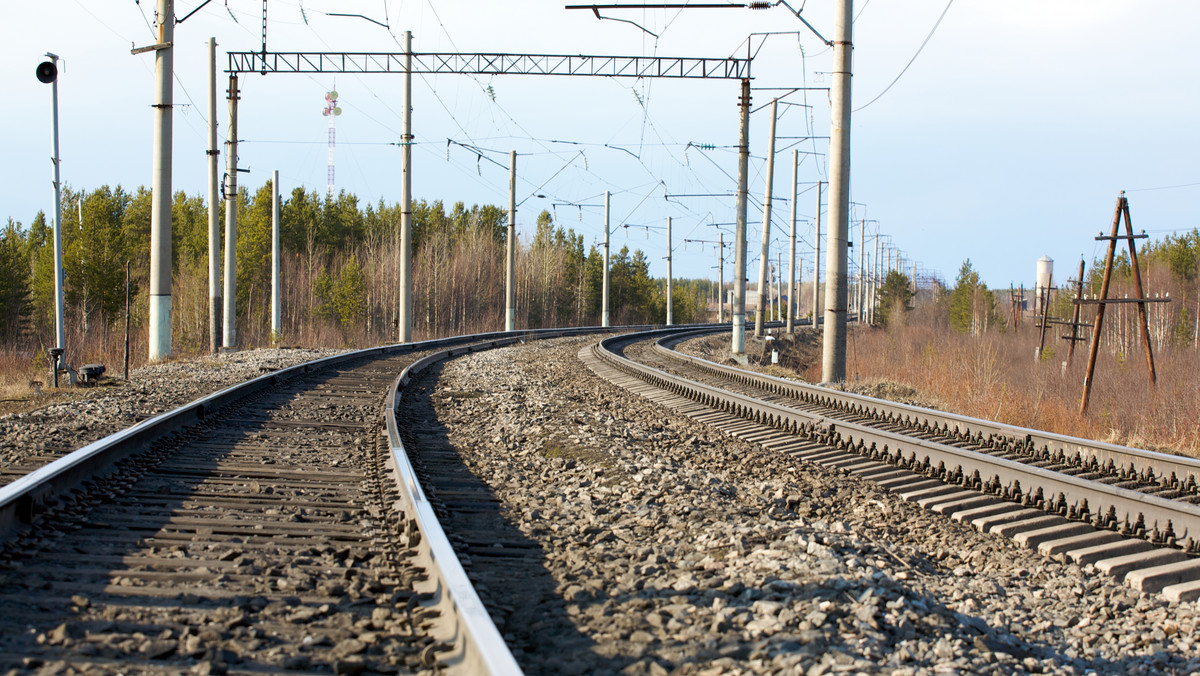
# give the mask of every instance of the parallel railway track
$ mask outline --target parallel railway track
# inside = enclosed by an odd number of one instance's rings
[[[681,355],[664,347],[679,336],[665,337],[652,346],[644,335],[608,338],[580,355],[600,374],[686,414],[785,453],[845,469],[874,480],[910,499],[986,530],[1008,535],[1047,554],[1094,565],[1148,592],[1162,591],[1169,600],[1200,599],[1200,508],[1194,502],[1199,462],[1065,437],[1012,428],[792,382]],[[1132,468],[1112,471],[1128,462]]]
[[[489,583],[485,567],[540,569],[539,547],[503,528],[502,507],[482,481],[464,472],[431,416],[429,369],[450,356],[511,343],[516,336],[490,335],[371,350],[296,367],[227,390],[88,446],[0,489],[0,600],[17,611],[0,615],[0,670],[65,669],[101,673],[320,673],[397,672],[520,673],[458,559]],[[1080,502],[1068,503],[1064,519],[1050,490],[1035,488],[1035,480],[1005,481],[1015,461],[944,444],[979,445],[978,431],[945,431],[926,421],[924,438],[903,437],[901,421],[844,401],[841,421],[775,382],[756,388],[745,374],[711,384],[682,381],[675,373],[697,365],[660,348],[638,348],[658,369],[626,360],[621,346],[647,337],[643,334],[606,340],[579,353],[595,372],[678,411],[779,452],[848,470],[928,506],[1081,563],[1091,562],[1174,599],[1200,598],[1200,584],[1171,582],[1198,567],[1183,550],[1194,547],[1188,502],[1106,485],[1106,498],[1087,498],[1099,510],[1116,493],[1149,511],[1176,504],[1175,549],[1154,548],[1154,529],[1122,534],[1082,524]],[[1034,466],[1030,474],[1050,487],[1090,482]],[[1001,479],[975,478],[963,454],[978,455]],[[697,381],[718,378],[708,366],[691,374]],[[493,581],[512,580],[511,569]]]

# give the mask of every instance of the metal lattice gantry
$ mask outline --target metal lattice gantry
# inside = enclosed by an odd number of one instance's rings
[[[751,58],[734,58],[511,54],[457,53],[419,53],[412,51],[412,34],[406,30],[402,52],[269,52],[264,49],[258,52],[227,52],[231,92],[236,92],[238,76],[243,73],[344,74],[399,74],[404,76],[404,130],[400,145],[403,151],[401,172],[400,305],[398,336],[399,342],[410,342],[412,329],[411,296],[411,153],[412,75],[456,74],[475,75],[514,74],[519,75],[651,78],[741,80],[741,141],[739,145],[739,237],[744,243],[745,202],[748,144],[749,82],[751,78]],[[506,293],[506,331],[515,330],[515,298]],[[510,205],[508,241],[515,241],[515,206]],[[744,295],[736,293],[734,318],[744,315]],[[514,264],[510,254],[506,272],[509,286],[514,285]],[[604,325],[608,326],[608,295],[605,283],[604,306]],[[236,152],[231,150],[230,177],[236,173]],[[231,129],[235,128],[236,109],[231,106]],[[742,255],[740,267],[744,279],[744,259]],[[608,266],[606,261],[604,279],[608,279]],[[606,239],[609,228],[606,217]]]
[[[227,74],[246,73],[355,73],[470,74],[485,75],[508,74],[653,78],[707,79],[750,79],[751,59],[732,58],[508,54],[422,53],[271,52],[229,52]],[[409,55],[412,61],[411,72],[405,64]]]

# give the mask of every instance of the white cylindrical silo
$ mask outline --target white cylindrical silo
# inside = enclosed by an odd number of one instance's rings
[[[1035,295],[1033,304],[1035,316],[1040,316],[1043,311],[1042,304],[1044,296],[1048,293],[1047,289],[1051,288],[1053,268],[1053,259],[1044,254],[1040,259],[1037,260],[1036,269]]]

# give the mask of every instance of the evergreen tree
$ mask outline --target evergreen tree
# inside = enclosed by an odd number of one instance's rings
[[[30,300],[30,268],[28,258],[26,235],[12,218],[9,218],[6,226],[0,234],[0,341],[10,343],[19,337],[25,327],[31,307]]]
[[[63,234],[64,242],[63,267],[65,278],[65,303],[77,310],[85,328],[96,318],[106,325],[116,319],[124,305],[125,263],[128,257],[123,228],[132,197],[119,186],[114,190],[105,185],[87,195],[79,193],[72,196],[73,213],[77,213],[78,200],[82,200],[82,223],[76,218],[68,218],[64,212]]]
[[[272,191],[271,184],[268,180],[250,200],[246,187],[239,188],[238,203],[236,255],[237,263],[236,277],[237,281],[237,307],[240,312],[260,311],[264,304],[269,304],[271,265]],[[252,301],[256,307],[249,306]]]
[[[969,332],[975,335],[979,335],[988,329],[999,325],[994,295],[980,280],[979,274],[975,271],[968,258],[961,266],[954,288],[951,293],[949,308],[949,321],[952,328],[961,332]]]
[[[892,269],[886,276],[883,283],[876,291],[877,308],[876,317],[882,326],[890,326],[892,321],[899,319],[902,323],[902,316],[913,309],[911,302],[916,294],[909,289],[909,279],[901,272]]]
[[[30,274],[30,289],[32,306],[31,329],[40,334],[54,329],[55,305],[53,231],[43,212],[39,211],[31,225],[27,241],[27,246]]]

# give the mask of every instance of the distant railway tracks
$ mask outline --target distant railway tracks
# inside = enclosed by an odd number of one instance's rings
[[[987,531],[1005,534],[1045,554],[1084,564],[1090,563],[1146,592],[1162,592],[1170,600],[1200,599],[1200,499],[1197,494],[1200,461],[1044,433],[884,401],[763,375],[683,355],[668,348],[680,335],[610,337],[581,354],[602,375],[688,415],[778,451],[847,470],[873,480],[909,499]]]

